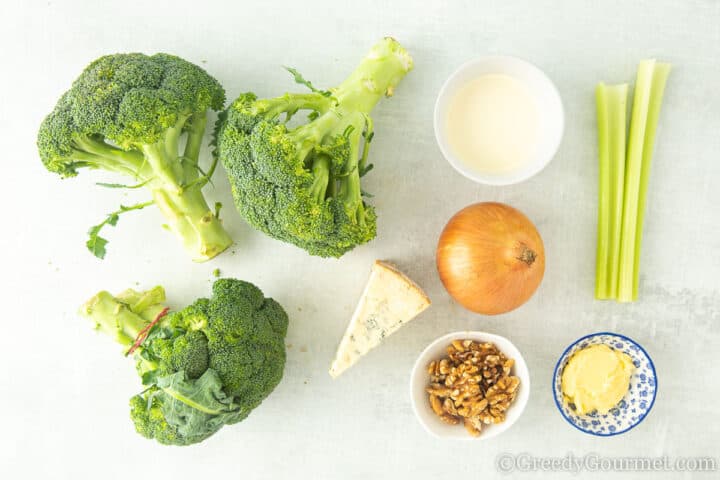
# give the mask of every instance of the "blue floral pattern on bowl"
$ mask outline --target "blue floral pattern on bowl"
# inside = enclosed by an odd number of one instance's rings
[[[553,376],[553,394],[557,408],[568,423],[586,433],[599,436],[610,436],[623,433],[638,425],[645,418],[652,408],[656,397],[657,387],[657,377],[654,365],[649,355],[640,345],[631,339],[619,334],[607,332],[601,332],[588,335],[573,342],[562,354],[556,365]],[[631,378],[628,392],[618,405],[606,414],[601,415],[596,412],[585,415],[579,415],[569,403],[564,400],[561,388],[561,378],[563,370],[571,356],[579,350],[595,344],[603,344],[627,354],[632,358],[635,369]]]

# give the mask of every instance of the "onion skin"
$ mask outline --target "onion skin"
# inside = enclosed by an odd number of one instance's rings
[[[532,222],[521,212],[505,204],[489,202],[472,204],[458,212],[450,219],[440,236],[436,254],[437,266],[441,281],[452,297],[467,309],[477,313],[493,315],[509,312],[525,303],[535,292],[542,280],[545,268],[545,254],[542,239]]]

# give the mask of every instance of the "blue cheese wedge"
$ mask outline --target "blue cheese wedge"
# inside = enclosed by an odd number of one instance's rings
[[[431,302],[419,286],[392,265],[378,260],[373,265],[369,279],[363,293],[345,333],[340,343],[329,373],[334,379],[357,362],[361,357],[380,344],[382,340],[410,321],[429,306]]]

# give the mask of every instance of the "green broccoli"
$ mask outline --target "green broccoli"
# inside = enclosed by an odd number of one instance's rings
[[[128,207],[122,206],[89,231],[88,249],[99,258],[105,257],[107,240],[98,235],[103,226],[117,224],[119,214],[155,203],[167,219],[169,228],[178,236],[194,261],[205,261],[219,254],[233,243],[217,216],[208,206],[201,191],[214,172],[216,159],[206,172],[199,167],[198,159],[209,109],[218,110],[224,106],[225,94],[221,85],[201,68],[180,58],[165,54],[147,55],[132,53],[104,56],[92,62],[61,97],[54,109],[41,124],[37,140],[40,157],[48,170],[64,177],[76,176],[80,168],[100,169],[128,176],[136,183],[131,185],[101,183],[102,186],[117,188],[147,187],[152,192],[152,201]]]
[[[127,347],[126,354],[134,354],[137,370],[145,387],[143,392],[131,398],[131,417],[138,432],[163,444],[186,445],[200,442],[216,432],[224,425],[240,422],[271,393],[282,378],[286,357],[284,341],[288,324],[287,314],[277,302],[264,296],[260,289],[248,282],[232,279],[219,279],[213,284],[212,297],[199,299],[182,310],[166,313],[164,289],[160,286],[144,292],[128,290],[116,296],[104,291],[98,293],[81,308],[81,315],[95,322],[97,328]]]
[[[241,214],[252,226],[277,239],[295,244],[312,254],[327,257],[339,257],[356,246],[369,241],[376,236],[376,215],[373,207],[364,203],[360,178],[373,167],[367,163],[369,145],[373,137],[373,124],[369,114],[382,96],[391,96],[397,84],[413,67],[412,59],[398,42],[390,38],[386,38],[374,46],[356,70],[339,87],[321,92],[292,69],[288,69],[298,82],[310,88],[313,92],[302,94],[286,94],[280,97],[260,100],[252,93],[244,93],[221,115],[216,128],[216,157],[220,158],[228,174],[237,208]],[[287,122],[300,110],[309,110],[308,122],[292,129]]]

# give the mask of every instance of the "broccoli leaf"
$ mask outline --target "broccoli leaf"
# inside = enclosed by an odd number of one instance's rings
[[[106,254],[106,246],[109,241],[99,235],[100,232],[105,225],[115,226],[119,219],[119,215],[129,211],[141,209],[153,204],[153,201],[149,201],[129,206],[125,206],[121,205],[119,209],[107,215],[107,217],[100,223],[91,227],[88,231],[88,235],[89,237],[86,243],[86,246],[91,253],[99,259],[103,259]]]
[[[208,369],[196,380],[187,380],[184,372],[180,371],[157,379],[157,386],[174,399],[174,402],[179,402],[209,415],[217,415],[230,412],[237,411],[238,407],[233,402],[232,397],[228,397],[222,390],[222,383],[217,373],[212,369]]]
[[[215,370],[209,369],[195,380],[188,380],[183,371],[156,379],[156,385],[160,390],[154,393],[155,396],[164,396],[162,403],[163,414],[167,422],[178,430],[181,435],[187,438],[210,436],[227,423],[231,423],[237,417],[241,417],[244,412],[232,399],[223,392],[221,379]]]
[[[105,247],[108,242],[105,238],[99,236],[96,232],[92,232],[99,226],[96,226],[91,228],[89,232],[89,238],[86,243],[86,246],[91,253],[96,257],[102,260],[106,254],[106,249]]]
[[[326,97],[329,97],[333,94],[327,90],[320,90],[313,86],[311,82],[307,80],[295,69],[290,67],[284,66],[287,71],[292,74],[296,83],[303,85],[310,89],[313,93],[318,93]]]
[[[361,178],[374,168],[374,164],[370,164],[366,166],[360,168],[359,173],[359,175]]]
[[[141,376],[142,385],[148,386],[152,386],[156,384],[158,379],[158,370],[150,370],[143,373]]]
[[[134,185],[129,185],[116,183],[112,183],[96,182],[96,185],[101,186],[106,188],[121,189],[137,189],[142,187],[146,185],[151,179],[149,179]]]

